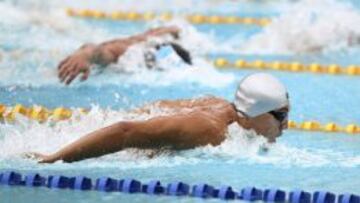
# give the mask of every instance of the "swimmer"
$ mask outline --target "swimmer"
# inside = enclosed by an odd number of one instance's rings
[[[82,74],[81,81],[86,80],[89,76],[92,65],[99,65],[104,67],[112,63],[116,63],[119,57],[121,57],[127,50],[131,46],[145,42],[151,38],[154,38],[170,36],[172,39],[162,44],[156,44],[154,48],[159,49],[163,46],[169,45],[183,61],[191,65],[192,64],[190,53],[175,41],[179,38],[179,28],[173,26],[169,27],[163,27],[151,29],[141,34],[136,35],[121,39],[117,39],[101,43],[102,44],[86,44],[82,46],[72,54],[59,63],[58,68],[58,78],[68,86],[79,74]],[[144,56],[147,67],[152,68],[154,57]],[[145,59],[150,58],[149,61]]]
[[[104,128],[95,131],[83,137],[54,153],[49,155],[44,155],[37,153],[31,153],[32,157],[36,157],[40,163],[52,163],[59,160],[66,162],[73,162],[95,157],[97,157],[129,148],[146,149],[161,149],[184,150],[207,145],[217,146],[223,142],[226,138],[227,129],[230,124],[235,123],[246,129],[253,129],[256,133],[265,137],[271,143],[275,142],[277,137],[281,135],[283,130],[287,128],[288,116],[290,108],[288,94],[283,84],[271,75],[264,73],[256,73],[248,76],[241,80],[235,95],[235,102],[230,102],[221,98],[209,97],[190,100],[159,101],[154,104],[158,107],[175,112],[168,115],[154,117],[150,119],[139,121],[121,121]],[[146,112],[150,110],[149,105],[137,110],[140,112]]]

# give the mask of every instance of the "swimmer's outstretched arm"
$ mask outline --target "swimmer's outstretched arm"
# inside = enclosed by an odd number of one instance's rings
[[[214,142],[208,138],[212,132],[202,117],[195,114],[192,116],[187,115],[167,116],[158,117],[144,121],[128,122],[120,122],[93,132],[85,136],[65,147],[56,153],[49,155],[43,155],[36,153],[29,154],[35,156],[39,159],[41,163],[52,163],[58,160],[62,160],[66,162],[74,162],[89,158],[102,156],[103,155],[116,152],[126,148],[153,149],[157,149],[167,147],[174,149],[184,149],[193,148],[200,145],[212,144]]]
[[[127,48],[133,45],[146,41],[150,37],[156,37],[166,35],[168,34],[173,36],[174,38],[178,38],[179,28],[174,26],[168,27],[163,27],[151,29],[141,34],[136,35],[123,39],[117,39],[105,42],[97,46],[94,52],[94,56],[92,58],[93,63],[103,65],[107,65],[111,63],[115,63],[119,57],[124,54]]]
[[[147,128],[142,122],[120,122],[93,132],[85,136],[66,146],[57,152],[53,154],[49,155],[43,155],[36,153],[32,154],[38,157],[41,163],[52,163],[59,160],[63,160],[65,162],[73,162],[78,161],[89,158],[102,156],[103,155],[116,152],[129,147],[145,147],[146,143],[145,142],[150,139],[150,137],[146,138],[142,128]],[[152,134],[149,133],[149,137],[151,135],[154,140],[156,131]]]
[[[81,73],[83,74],[81,78],[82,81],[87,79],[90,73],[90,66],[93,64],[97,64],[105,66],[111,63],[115,63],[121,55],[123,55],[129,47],[135,44],[143,42],[150,37],[154,37],[166,35],[172,35],[174,38],[178,38],[179,28],[173,26],[168,27],[162,27],[149,30],[143,33],[126,38],[112,40],[110,41],[104,42],[98,45],[94,44],[85,44],[72,54],[61,62],[58,66],[58,76],[61,81],[69,84]]]

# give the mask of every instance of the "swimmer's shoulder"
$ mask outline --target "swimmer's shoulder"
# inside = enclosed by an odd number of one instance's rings
[[[204,95],[206,96],[199,97],[198,100],[201,101],[211,104],[216,104],[231,105],[231,103],[225,99],[223,98],[212,95]]]

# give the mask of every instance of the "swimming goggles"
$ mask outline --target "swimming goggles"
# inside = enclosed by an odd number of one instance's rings
[[[285,118],[286,120],[288,116],[288,112],[282,111],[271,111],[267,113],[271,114],[276,120],[277,120],[281,123],[284,122]]]
[[[277,120],[281,123],[285,121],[288,117],[288,112],[286,111],[271,111],[267,113],[271,114],[271,115]],[[243,117],[248,117],[245,113],[237,109],[233,103],[234,108],[238,115],[238,116]]]

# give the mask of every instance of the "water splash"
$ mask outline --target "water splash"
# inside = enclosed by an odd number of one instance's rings
[[[342,2],[338,2],[334,0],[304,0],[288,6],[278,18],[273,19],[272,23],[268,26],[260,33],[251,37],[242,47],[245,53],[270,54],[294,54],[317,53],[325,53],[331,51],[345,50],[350,48],[359,44],[358,40],[360,35],[360,27],[358,23],[360,20],[359,12],[349,4]]]
[[[253,131],[247,131],[235,124],[229,126],[229,132],[228,139],[224,141],[221,145],[214,147],[206,147],[197,150],[212,157],[223,157],[225,162],[233,163],[235,162],[242,161],[249,164],[271,164],[278,167],[291,167],[295,166],[302,167],[321,167],[333,165],[338,166],[355,167],[358,165],[356,161],[350,162],[343,162],[344,159],[350,159],[343,154],[334,152],[330,150],[326,151],[315,149],[301,149],[285,145],[280,143],[272,144],[271,145],[267,143],[264,137],[258,135]],[[350,158],[356,160],[358,160],[357,156]]]

